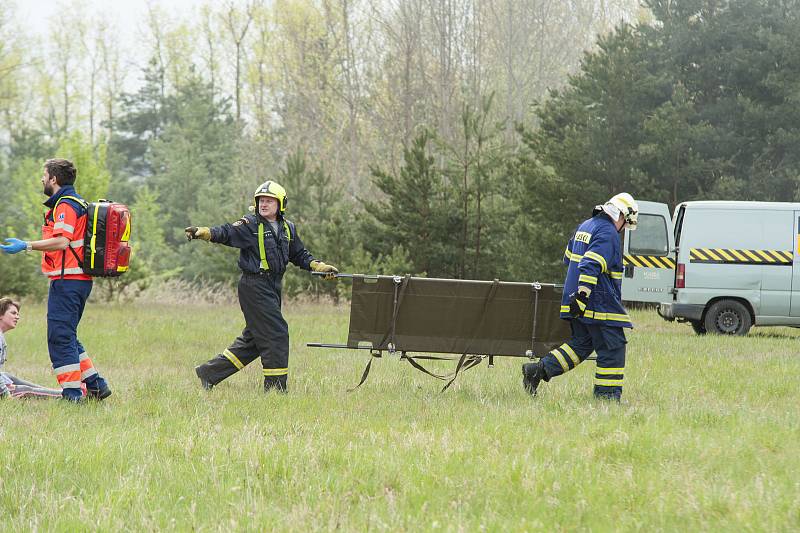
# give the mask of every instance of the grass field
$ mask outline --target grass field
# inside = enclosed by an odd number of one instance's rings
[[[520,387],[520,360],[501,358],[492,370],[483,365],[466,373],[443,395],[439,383],[394,357],[375,361],[369,381],[353,394],[345,391],[359,379],[367,358],[364,353],[305,348],[308,341],[344,342],[349,308],[326,305],[290,305],[284,310],[291,327],[290,394],[263,394],[257,362],[209,393],[200,388],[192,367],[223,349],[244,325],[237,307],[138,305],[128,308],[91,305],[81,327],[81,338],[115,391],[105,403],[76,406],[54,401],[0,401],[0,516],[7,530],[164,530],[527,531],[616,530],[795,531],[800,529],[800,334],[794,329],[754,329],[747,338],[697,337],[688,326],[664,323],[653,312],[634,312],[637,329],[630,333],[624,395],[620,406],[594,400],[590,393],[595,362],[587,362],[571,373],[544,386],[536,400],[527,396]],[[23,306],[20,327],[6,335],[11,350],[7,371],[53,386],[46,350],[43,306]]]

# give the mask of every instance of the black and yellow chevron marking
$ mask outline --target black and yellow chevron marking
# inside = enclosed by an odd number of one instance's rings
[[[692,248],[690,251],[690,262],[695,263],[722,264],[751,264],[785,266],[793,264],[793,252],[784,250],[759,250],[737,249],[705,248]]]
[[[675,264],[672,258],[666,257],[639,255],[624,255],[623,262],[625,265],[630,264],[640,267],[670,269],[675,269]]]

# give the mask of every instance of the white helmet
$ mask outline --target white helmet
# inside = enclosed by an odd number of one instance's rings
[[[638,222],[638,214],[639,210],[638,205],[632,196],[628,193],[622,192],[611,198],[606,204],[609,204],[617,208],[624,217],[625,222],[630,229],[631,230],[635,230]]]

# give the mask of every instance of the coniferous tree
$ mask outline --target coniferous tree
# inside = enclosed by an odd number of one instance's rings
[[[413,274],[426,274],[432,277],[457,277],[462,270],[459,261],[461,246],[458,238],[461,228],[457,200],[448,188],[446,175],[438,169],[430,150],[432,136],[430,132],[422,132],[413,141],[410,147],[404,151],[404,165],[395,173],[373,168],[373,183],[384,195],[383,199],[364,203],[365,210],[368,215],[363,224],[363,234],[371,237],[364,247],[374,256],[390,256],[398,246],[403,246],[408,252]]]
[[[172,101],[163,95],[161,85],[163,77],[162,69],[155,60],[151,60],[143,72],[144,83],[136,93],[125,93],[120,96],[120,110],[111,127],[113,134],[109,141],[109,167],[112,172],[111,194],[115,199],[125,202],[133,202],[137,188],[145,184],[147,179],[155,173],[152,149],[155,143],[169,123],[174,120]]]

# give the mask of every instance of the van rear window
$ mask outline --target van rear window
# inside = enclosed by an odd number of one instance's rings
[[[667,255],[668,251],[668,237],[666,220],[663,216],[657,215],[642,214],[640,213],[636,230],[629,232],[629,241],[628,253],[634,255]]]

